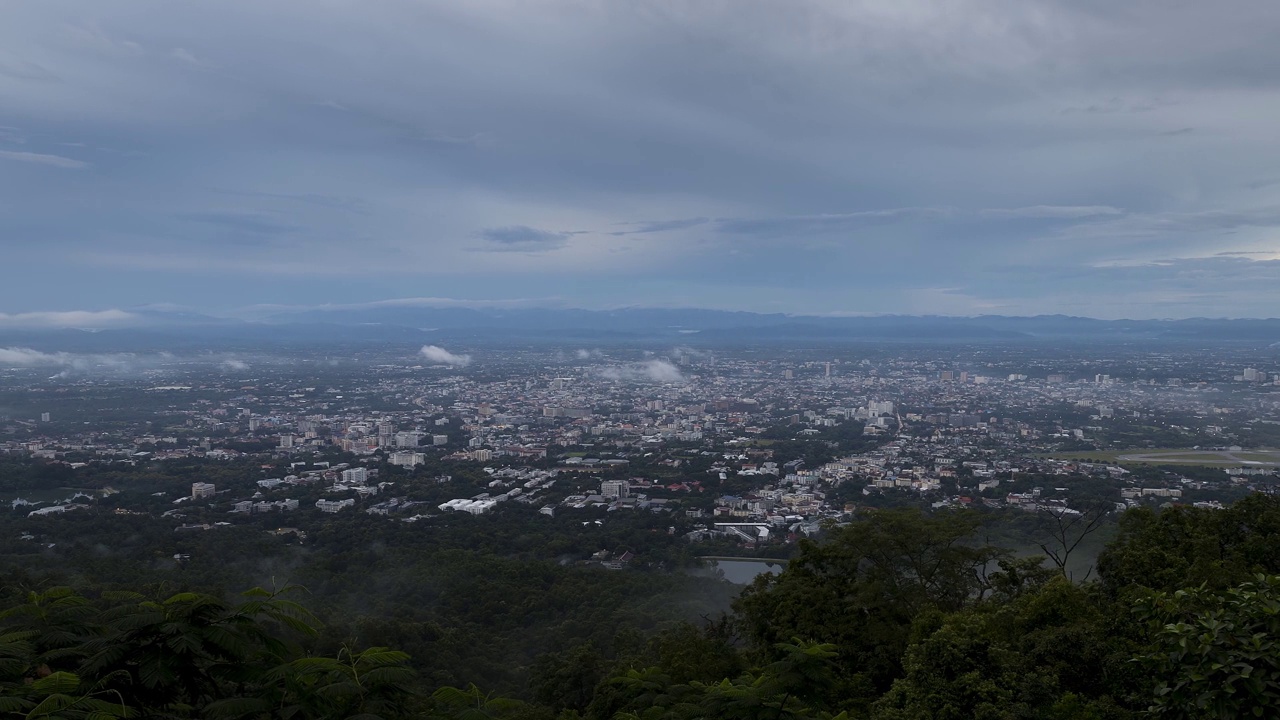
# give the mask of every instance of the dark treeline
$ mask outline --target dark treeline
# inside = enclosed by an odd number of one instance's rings
[[[462,547],[483,533],[425,533],[422,527],[337,518],[301,546],[243,526],[196,534],[188,560],[145,556],[166,544],[139,517],[115,534],[132,532],[135,551],[99,551],[86,542],[52,563],[54,548],[17,554],[7,541],[0,637],[0,711],[5,717],[90,718],[695,718],[1198,718],[1275,717],[1280,704],[1280,500],[1258,494],[1220,511],[1184,507],[1126,512],[1091,581],[1075,584],[1037,557],[1019,557],[979,539],[982,518],[977,513],[874,510],[801,544],[797,555],[780,576],[762,576],[729,604],[733,589],[722,582],[644,563],[622,572],[524,557],[509,548],[548,542],[554,534]],[[223,592],[255,573],[302,584],[310,591]],[[631,532],[667,537],[637,521]]]

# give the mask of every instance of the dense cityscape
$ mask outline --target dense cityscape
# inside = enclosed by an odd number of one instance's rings
[[[392,520],[429,523],[443,512],[489,513],[524,505],[547,517],[591,510],[670,513],[691,543],[716,538],[758,549],[790,543],[865,507],[899,506],[1015,508],[1072,515],[1080,503],[1106,499],[1118,509],[1146,504],[1218,507],[1250,491],[1273,492],[1280,455],[1265,450],[1280,444],[1280,368],[1273,357],[1207,358],[1192,351],[1145,352],[1094,360],[1025,348],[876,347],[819,351],[674,349],[666,352],[591,349],[463,354],[427,345],[417,354],[374,356],[338,365],[311,357],[206,363],[176,358],[144,370],[85,365],[49,376],[41,368],[3,370],[6,386],[0,452],[67,467],[66,487],[97,466],[145,467],[200,458],[253,467],[229,482],[177,485],[141,496],[128,488],[100,487],[61,503],[50,488],[9,489],[11,505],[32,517],[108,507],[119,513],[154,512],[180,530],[213,528],[252,514],[281,513],[280,523],[308,532],[320,513],[365,512]],[[458,497],[441,498],[464,484],[454,476],[475,479]]]

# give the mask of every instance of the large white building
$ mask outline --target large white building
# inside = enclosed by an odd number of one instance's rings
[[[399,451],[391,454],[389,461],[392,465],[403,467],[412,467],[425,463],[425,455],[421,453],[406,451]]]
[[[199,499],[213,497],[216,493],[216,486],[210,483],[194,482],[191,491],[193,499]]]
[[[363,467],[358,467],[342,471],[341,476],[343,484],[364,484],[368,478],[368,470]]]
[[[443,511],[449,511],[466,512],[476,515],[484,514],[493,508],[498,502],[492,499],[454,499],[440,505],[437,507]]]
[[[867,407],[869,415],[873,416],[890,415],[894,413],[894,403],[890,401],[869,401]]]
[[[606,498],[612,498],[617,499],[629,497],[629,483],[625,480],[607,480],[602,482],[600,494]]]

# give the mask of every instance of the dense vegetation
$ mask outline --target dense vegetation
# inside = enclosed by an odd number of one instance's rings
[[[237,564],[265,535],[220,538],[231,570],[195,566],[178,584],[137,558],[112,554],[96,568],[89,557],[71,573],[10,560],[0,611],[0,717],[29,718],[546,718],[873,718],[887,720],[990,718],[1276,717],[1280,706],[1280,500],[1258,494],[1220,511],[1182,507],[1129,511],[1101,556],[1096,579],[1076,584],[1042,562],[978,541],[981,517],[965,511],[874,510],[801,546],[784,573],[759,577],[720,615],[707,610],[731,594],[725,583],[651,567],[615,572],[501,554],[495,546],[433,548],[424,564],[388,536],[379,550],[364,519],[337,520],[314,545],[294,550],[315,554],[297,573],[312,595],[288,588],[224,595],[216,585],[238,575]],[[212,532],[194,554],[213,554]]]

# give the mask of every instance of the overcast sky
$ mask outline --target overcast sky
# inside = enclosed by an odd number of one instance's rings
[[[634,0],[110,0],[0,0],[0,318],[115,317],[116,310],[160,303],[225,314],[258,304],[318,305],[419,297],[583,307],[688,306],[800,313],[1076,314],[1099,317],[1280,316],[1280,9],[1273,0],[937,0]]]

